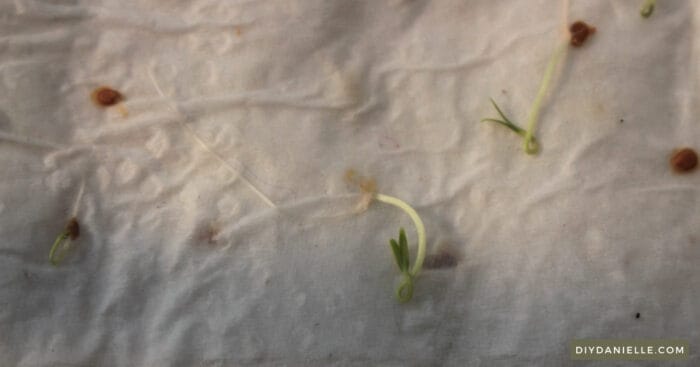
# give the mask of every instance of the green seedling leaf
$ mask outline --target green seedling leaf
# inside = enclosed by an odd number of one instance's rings
[[[397,265],[402,272],[403,272],[403,268],[402,251],[398,243],[394,239],[390,239],[390,245],[396,261]]]
[[[490,118],[485,118],[480,121],[483,122],[492,122],[500,124],[509,129],[510,129],[521,136],[525,134],[525,131],[519,127],[508,122],[507,121]]]
[[[494,122],[502,125],[508,128],[513,131],[517,134],[521,136],[525,136],[526,131],[520,127],[514,124],[502,111],[494,100],[490,99],[491,102],[494,107],[499,115],[500,115],[501,119],[489,118],[485,118],[480,121],[483,122]]]
[[[399,234],[399,238],[398,242],[394,239],[390,239],[390,245],[392,248],[397,265],[402,273],[409,273],[410,263],[410,256],[408,246],[407,238],[405,232],[403,228],[401,228]]]
[[[402,272],[408,272],[410,265],[410,257],[409,253],[407,240],[404,229],[401,227],[399,235],[399,244],[402,256],[403,263],[401,268]]]
[[[502,111],[493,99],[490,99],[492,104],[498,113],[501,117],[501,119],[489,118],[485,118],[480,121],[483,122],[493,122],[502,125],[511,130],[526,140],[525,147],[525,151],[529,154],[534,154],[539,150],[539,146],[535,137],[531,136],[528,140],[528,134],[526,130],[518,126],[511,121]]]

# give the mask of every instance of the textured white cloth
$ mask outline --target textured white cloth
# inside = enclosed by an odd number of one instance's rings
[[[700,328],[700,173],[676,176],[667,165],[670,152],[681,145],[699,148],[698,2],[661,0],[650,19],[639,17],[640,1],[571,1],[568,20],[584,20],[598,29],[582,49],[570,49],[535,132],[543,150],[535,157],[522,153],[522,139],[509,130],[479,119],[497,116],[488,99],[492,96],[509,116],[523,126],[548,60],[561,36],[561,3],[552,1],[373,0],[178,1],[0,0],[0,358],[4,366],[569,366],[569,341],[580,338],[681,338],[691,342],[691,358],[674,365],[699,365]],[[363,213],[353,214],[359,191],[342,180],[348,167],[377,180],[379,191],[412,203],[426,223],[429,255],[445,248],[458,256],[457,266],[421,273],[411,303],[399,304],[393,295],[399,276],[387,241],[405,227],[415,255],[415,232],[406,214],[377,202]],[[64,261],[55,268],[47,260],[50,244],[73,213],[81,223],[81,235]],[[127,98],[120,107],[98,108],[89,100],[91,91],[102,84],[118,89]]]

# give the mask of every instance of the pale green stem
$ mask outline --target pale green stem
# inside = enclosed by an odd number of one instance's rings
[[[397,198],[377,193],[374,195],[375,199],[381,202],[395,206],[404,211],[412,220],[415,226],[418,238],[418,250],[416,259],[411,270],[410,270],[408,275],[414,277],[418,275],[422,268],[426,252],[426,237],[424,224],[418,214],[409,204]],[[399,292],[401,287],[400,285]]]
[[[64,231],[60,234],[57,237],[50,250],[49,256],[49,260],[53,266],[57,266],[65,255],[63,252],[59,252],[58,257],[56,252],[60,250],[62,245],[65,240],[69,238],[69,233]]]
[[[558,65],[567,50],[568,42],[565,42],[557,48],[550,59],[545,71],[539,90],[532,105],[527,122],[527,129],[524,136],[524,149],[527,154],[536,154],[539,150],[533,136],[539,119],[540,111]]]
[[[413,277],[408,273],[403,273],[403,279],[399,286],[397,287],[396,292],[396,296],[402,304],[403,303],[407,302],[412,298],[413,292]]]

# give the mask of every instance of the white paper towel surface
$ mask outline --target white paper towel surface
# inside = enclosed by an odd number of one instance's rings
[[[698,2],[676,0],[660,1],[650,19],[639,17],[640,1],[572,1],[567,12],[569,21],[584,20],[598,29],[582,48],[569,50],[535,132],[543,150],[535,157],[522,153],[520,137],[502,127],[479,120],[495,116],[490,97],[523,126],[548,60],[561,37],[562,3],[553,1],[371,0],[164,1],[8,0],[0,2],[0,365],[14,366],[570,366],[569,342],[584,338],[678,338],[690,341],[691,358],[666,365],[699,365],[700,332],[700,173],[673,174],[667,163],[676,147],[700,147]],[[456,266],[422,271],[412,301],[400,305],[393,295],[399,276],[387,241],[405,227],[414,253],[416,236],[409,218],[401,211],[376,201],[364,213],[352,214],[359,191],[343,181],[343,173],[350,168],[377,180],[379,191],[412,203],[426,223],[429,256],[447,249],[457,258]],[[48,264],[48,247],[74,213],[82,226],[76,246],[58,267]],[[126,98],[121,107],[98,108],[89,100],[91,91],[102,84],[118,89]],[[620,367],[658,363],[616,362]]]

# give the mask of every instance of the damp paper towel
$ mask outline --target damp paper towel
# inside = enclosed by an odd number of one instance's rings
[[[0,354],[4,366],[570,366],[569,342],[585,338],[679,338],[691,342],[690,358],[675,365],[697,365],[700,323],[700,236],[699,173],[674,174],[667,163],[673,148],[700,146],[698,122],[699,3],[692,1],[660,1],[650,19],[639,16],[640,1],[572,1],[567,5],[556,1],[370,0],[193,0],[7,0],[0,2]],[[392,206],[374,201],[364,212],[355,212],[361,189],[342,178],[348,168],[376,181],[380,193],[399,197],[414,206],[426,224],[428,264],[449,253],[444,267],[423,270],[416,279],[413,300],[401,305],[392,294],[400,278],[388,241],[405,227],[414,259],[417,234],[409,217]],[[562,25],[581,19],[598,29],[582,48],[569,48],[546,101],[535,133],[542,149],[536,157],[522,153],[522,138],[503,127],[480,119],[497,116],[488,98],[494,98],[507,115],[523,127],[550,56],[563,37]],[[47,251],[73,214],[80,220],[80,236],[59,266],[50,265]],[[119,106],[99,108],[89,96],[99,86],[113,87],[126,98]]]

